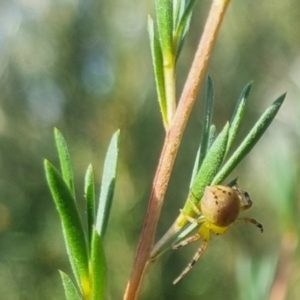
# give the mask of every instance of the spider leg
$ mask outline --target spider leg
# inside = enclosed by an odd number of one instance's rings
[[[207,247],[210,235],[210,229],[203,225],[202,227],[201,225],[199,232],[190,238],[193,241],[197,239],[202,236],[203,238],[203,242],[193,257],[191,261],[188,265],[183,271],[173,282],[173,284],[175,284],[179,282],[192,268],[198,260]],[[195,237],[196,235],[197,237],[197,238]]]
[[[200,230],[195,235],[188,237],[177,244],[173,245],[172,248],[176,250],[188,244],[197,240],[201,237]],[[182,210],[179,211],[186,217],[186,218],[189,222],[193,223],[200,224],[205,222],[204,218],[198,219],[192,217],[187,214]]]
[[[185,212],[181,209],[180,208],[180,212],[190,223],[194,223],[199,224],[204,222],[204,218],[196,218],[192,217]]]
[[[201,211],[200,210],[197,206],[191,199],[192,198],[188,197],[188,200],[191,205],[193,209],[196,213],[197,215],[201,215]],[[191,190],[191,194],[196,200],[197,198],[193,193]]]
[[[256,219],[248,218],[238,218],[236,221],[248,223],[250,223],[254,225],[259,228],[262,233],[263,231],[263,225],[255,220]]]
[[[200,237],[201,239],[201,236],[198,231],[195,235],[188,237],[177,244],[173,245],[172,248],[172,249],[176,250],[182,247],[199,239]]]

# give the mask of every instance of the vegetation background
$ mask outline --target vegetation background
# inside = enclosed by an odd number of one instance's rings
[[[98,182],[102,172],[103,158],[112,134],[117,128],[121,128],[121,152],[115,198],[106,239],[106,248],[109,277],[107,299],[120,299],[129,275],[164,134],[157,101],[147,31],[147,14],[154,16],[154,1],[46,0],[22,0],[18,1],[2,0],[0,4],[0,281],[1,299],[9,300],[26,299],[64,299],[58,268],[71,275],[63,242],[60,223],[45,180],[42,161],[44,156],[57,163],[53,137],[53,126],[58,127],[67,140],[73,160],[78,195],[83,194],[83,179],[86,168],[90,161],[94,165]],[[264,224],[265,232],[262,236],[256,229],[243,224],[232,227],[224,236],[213,238],[204,256],[184,280],[174,287],[171,282],[187,264],[198,244],[166,254],[152,266],[146,279],[141,299],[259,299],[257,289],[260,284],[267,293],[274,276],[275,268],[282,241],[292,233],[296,245],[299,219],[300,103],[300,2],[296,0],[282,1],[236,1],[230,5],[208,69],[215,82],[216,94],[214,121],[219,129],[229,119],[239,94],[246,83],[254,79],[254,86],[248,104],[245,122],[240,133],[241,138],[266,107],[282,93],[288,90],[288,96],[278,116],[256,148],[232,175],[231,179],[238,176],[241,187],[249,191],[255,206],[244,214],[255,218]],[[158,231],[158,238],[169,228],[186,197],[194,158],[200,138],[203,92],[201,92],[184,137],[169,188]],[[178,66],[178,94],[186,77],[211,1],[197,2],[189,35]],[[299,253],[292,254],[286,299],[298,299],[300,274]]]

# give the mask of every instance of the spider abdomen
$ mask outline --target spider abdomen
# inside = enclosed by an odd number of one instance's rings
[[[223,186],[218,185],[214,186],[210,186],[206,187],[203,197],[201,201],[201,213],[205,218],[207,222],[213,225],[221,227],[227,227],[235,221],[238,217],[240,210],[241,205],[240,200],[238,194],[235,190],[228,186]]]

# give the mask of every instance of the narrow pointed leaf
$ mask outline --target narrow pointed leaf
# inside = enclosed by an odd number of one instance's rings
[[[194,6],[196,2],[196,0],[190,0],[188,4],[185,9],[184,13],[181,16],[180,22],[178,24],[175,35],[176,38],[179,42],[177,46],[177,59],[183,47],[184,42],[188,31],[190,26],[192,15]]]
[[[61,271],[60,272],[61,278],[62,280],[65,293],[66,297],[67,300],[82,300],[82,299],[79,294],[76,288],[71,280],[67,274]]]
[[[91,266],[91,275],[93,280],[92,299],[104,299],[104,295],[106,282],[106,268],[105,259],[102,242],[100,237],[96,229],[94,229],[93,234],[93,236],[91,248],[91,258],[90,262]]]
[[[199,169],[199,162],[201,146],[201,143],[200,143],[196,156],[193,168],[190,184],[190,189],[191,189],[194,183],[194,181]]]
[[[280,108],[285,98],[286,94],[282,94],[270,107],[269,106],[259,119],[253,127],[249,133],[237,149],[225,164],[214,179],[212,184],[218,184],[222,182],[232,171],[240,162],[252,149],[272,122]]]
[[[61,220],[66,247],[75,278],[83,293],[84,294],[88,288],[87,286],[88,278],[88,259],[86,242],[82,226],[73,195],[66,183],[54,166],[49,161],[45,160],[44,164],[47,182],[49,187]]]
[[[208,142],[208,149],[210,149],[214,142],[217,137],[217,133],[218,135],[216,127],[213,123],[210,127],[209,137]]]
[[[218,171],[223,161],[228,139],[229,127],[229,123],[227,123],[222,130],[211,147],[205,158],[197,175],[194,181],[189,197],[192,201],[197,203],[201,200],[205,187],[211,183]],[[183,210],[188,214],[193,215],[193,209],[191,206],[190,201],[187,201],[185,205]]]
[[[210,130],[212,115],[213,106],[214,94],[214,89],[213,82],[210,76],[208,76],[207,79],[206,88],[205,103],[204,112],[204,116],[203,118],[204,122],[202,132],[201,145],[199,161],[199,167],[200,167],[206,155],[208,147],[208,145]]]
[[[230,124],[229,136],[228,141],[226,152],[227,154],[230,149],[236,136],[243,117],[245,110],[246,105],[246,101],[251,91],[252,86],[252,82],[251,82],[244,88],[239,99],[234,113],[233,114]]]
[[[149,15],[148,22],[148,33],[149,35],[151,52],[155,78],[157,94],[161,112],[164,123],[165,127],[166,126],[167,120],[167,110],[165,90],[164,74],[163,65],[162,55],[159,41],[157,35],[157,33],[154,28],[154,24],[153,21]]]
[[[199,164],[200,159],[201,143],[200,143],[196,156],[195,162],[193,168],[190,184],[190,189],[192,188],[194,181],[195,178],[199,170],[200,162]],[[217,131],[215,125],[211,125],[209,131],[208,143],[207,148],[209,150],[214,142],[217,136]]]
[[[190,188],[192,187],[195,177],[198,172],[201,165],[209,147],[210,147],[215,138],[216,129],[214,126],[214,131],[210,131],[212,130],[211,123],[212,114],[213,98],[214,98],[213,83],[210,76],[209,75],[207,79],[206,90],[205,104],[204,113],[204,124],[203,124],[201,140],[197,153],[195,161],[193,168],[192,175],[190,183]]]
[[[176,28],[178,25],[180,19],[184,10],[185,6],[185,0],[173,0],[173,28]]]
[[[227,123],[219,135],[216,139],[206,156],[200,169],[197,175],[195,180],[195,184],[193,185],[192,190],[195,196],[198,197],[202,191],[205,186],[209,185],[215,176],[219,169],[223,161],[227,143],[229,130],[229,123]]]
[[[87,217],[88,229],[89,245],[91,244],[93,228],[95,225],[95,204],[95,188],[94,177],[93,168],[90,164],[86,172],[85,179],[85,183],[84,190],[86,202]]]
[[[156,13],[157,23],[160,43],[162,51],[163,57],[164,62],[165,62],[171,58],[173,53],[173,7],[172,0],[157,0],[155,1]]]
[[[74,178],[72,168],[70,155],[68,149],[66,142],[63,136],[60,131],[56,128],[54,130],[54,134],[57,150],[58,152],[62,176],[73,195],[75,197]]]
[[[180,22],[179,20],[178,25],[176,29],[176,33],[180,35],[178,36],[183,36],[186,32],[187,31],[190,24],[191,18],[193,11],[194,5],[195,5],[197,0],[189,0],[187,5],[186,5],[184,10],[182,14],[181,15]]]
[[[119,145],[120,131],[116,131],[111,140],[105,159],[102,180],[100,197],[99,206],[97,214],[96,227],[98,233],[101,237],[103,239],[106,229],[107,225],[114,192],[116,176],[118,157],[119,149]]]

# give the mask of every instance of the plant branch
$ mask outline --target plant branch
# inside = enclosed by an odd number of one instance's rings
[[[136,299],[150,255],[155,233],[168,183],[183,133],[197,95],[199,87],[204,77],[207,65],[223,19],[230,0],[213,0],[205,27],[187,79],[173,120],[169,130],[167,132],[157,170],[154,178],[152,190],[147,211],[136,255],[132,272],[125,291],[123,300],[132,300]]]

